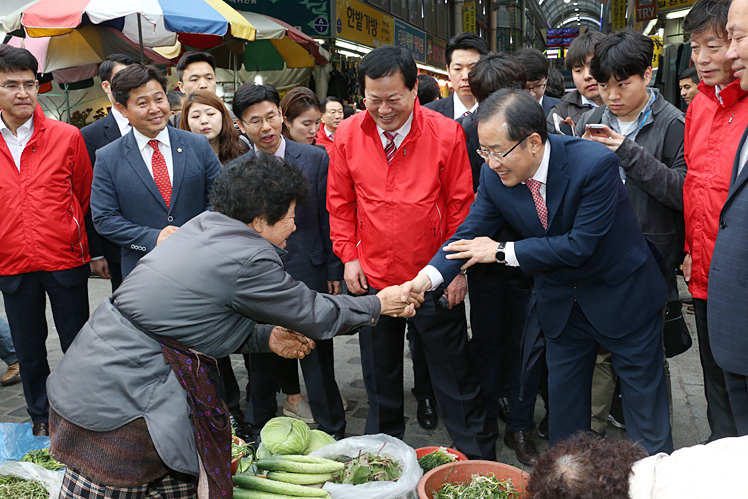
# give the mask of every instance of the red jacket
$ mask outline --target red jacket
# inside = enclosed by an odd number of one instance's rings
[[[374,121],[366,111],[341,122],[337,130],[328,175],[328,206],[334,251],[344,263],[358,259],[370,285],[378,290],[410,280],[426,265],[441,246],[454,232],[467,215],[473,198],[472,179],[462,127],[455,121],[420,106],[416,101],[411,130],[398,149],[389,165]]]
[[[739,80],[734,80],[720,92],[723,104],[716,98],[714,86],[707,86],[703,82],[699,84],[699,92],[689,106],[686,116],[684,144],[684,154],[688,168],[683,191],[686,235],[685,251],[691,254],[693,265],[689,288],[694,298],[707,299],[709,269],[718,231],[720,212],[727,198],[730,180],[739,142],[748,124],[748,92],[741,89]]]
[[[325,131],[325,125],[321,124],[319,129],[316,135],[316,140],[315,145],[321,145],[325,148],[327,152],[329,157],[332,157],[332,150],[334,142],[328,137]]]
[[[0,138],[0,239],[0,275],[6,276],[37,271],[56,271],[78,267],[90,261],[83,216],[88,211],[92,177],[92,169],[83,138],[79,130],[71,125],[46,118],[39,105],[34,114],[34,132],[22,153],[20,173],[14,162],[7,144]]]

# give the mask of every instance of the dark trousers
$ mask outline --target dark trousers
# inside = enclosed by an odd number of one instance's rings
[[[433,389],[423,346],[420,337],[412,333],[408,332],[408,336],[410,340],[411,357],[413,366],[414,378],[414,387],[411,391],[416,400],[421,401],[429,399],[434,400]]]
[[[241,419],[240,402],[240,389],[233,370],[230,356],[216,359],[219,376],[219,382],[217,388],[218,393],[221,398],[226,404],[231,414]]]
[[[471,312],[472,337],[469,346],[480,374],[488,422],[494,424],[499,414],[499,399],[502,395],[502,379],[506,380],[509,396],[511,400],[506,430],[514,432],[531,430],[535,427],[533,418],[536,397],[541,377],[540,366],[534,370],[526,385],[524,397],[520,400],[521,355],[520,346],[526,318],[532,279],[524,277],[519,269],[510,269],[498,263],[472,266],[468,271]]]
[[[726,437],[738,436],[738,432],[734,418],[725,378],[725,373],[717,364],[712,354],[708,332],[707,317],[707,300],[693,298],[700,357],[704,378],[704,388],[707,405],[707,417],[711,431],[708,441],[712,441]]]
[[[723,370],[731,407],[738,436],[744,436],[748,435],[748,377]]]
[[[300,362],[306,385],[308,402],[319,429],[332,435],[343,436],[346,424],[342,400],[335,380],[334,371],[333,340],[316,340],[316,348]],[[276,393],[282,383],[277,373],[282,370],[287,370],[291,366],[298,388],[298,370],[295,359],[289,365],[288,360],[271,353],[252,353],[250,357],[248,369],[249,375],[248,401],[245,421],[251,424],[254,431],[259,432],[266,422],[277,415]],[[297,389],[294,393],[299,393],[301,389]]]
[[[431,378],[435,397],[448,432],[458,448],[470,458],[495,460],[495,438],[487,428],[479,375],[469,352],[467,344],[467,330],[464,303],[449,310],[437,304],[442,291],[426,293],[425,300],[413,318],[407,320],[408,331],[420,339]],[[364,328],[359,335],[363,375],[370,406],[365,429],[366,434],[384,433],[400,438],[404,436],[403,345],[406,319],[381,316],[376,326]],[[378,292],[370,287],[369,294]]]
[[[551,446],[579,431],[590,431],[591,417],[591,382],[598,348],[600,344],[612,352],[612,361],[621,382],[624,416],[629,437],[638,442],[651,454],[674,451],[669,416],[668,394],[665,377],[661,334],[663,317],[660,310],[640,328],[620,338],[609,338],[600,334],[588,321],[578,304],[575,302],[565,328],[557,338],[546,338],[546,357],[549,373],[549,426]]]
[[[114,293],[121,284],[123,280],[120,262],[108,262],[109,272],[111,277],[111,281],[112,293]]]
[[[13,293],[3,292],[5,308],[19,364],[28,413],[33,423],[48,421],[49,408],[46,389],[46,380],[50,372],[45,344],[48,334],[45,312],[47,295],[50,300],[54,322],[59,336],[62,352],[66,352],[78,333],[89,317],[89,308],[87,282],[85,278],[69,286],[63,286],[51,272],[34,272],[21,275],[20,283]]]

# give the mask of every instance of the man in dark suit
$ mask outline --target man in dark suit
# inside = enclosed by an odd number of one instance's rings
[[[95,169],[96,154],[97,150],[127,134],[132,127],[129,122],[116,108],[111,92],[111,81],[114,75],[128,66],[137,62],[134,58],[121,54],[111,54],[100,64],[99,71],[102,87],[112,105],[109,114],[103,118],[92,123],[81,130],[92,165]],[[86,229],[89,239],[89,248],[91,256],[91,270],[102,278],[111,280],[112,293],[116,290],[122,282],[121,263],[121,249],[117,244],[99,235],[96,231],[89,211],[86,217]]]
[[[319,292],[338,294],[343,276],[343,265],[333,251],[330,237],[329,216],[326,206],[327,178],[329,159],[324,149],[288,140],[281,134],[283,121],[281,117],[279,93],[270,85],[246,84],[239,89],[233,100],[233,108],[243,131],[255,145],[246,155],[254,156],[259,153],[273,154],[300,168],[311,185],[308,195],[296,206],[296,231],[288,238],[283,259],[285,270],[296,280]],[[321,430],[339,438],[343,438],[346,423],[344,409],[335,378],[332,340],[321,340],[312,352],[300,362],[306,385],[311,414]],[[249,399],[245,419],[257,434],[277,412],[276,394],[278,371],[284,369],[292,369],[295,377],[298,369],[295,360],[284,359],[272,353],[253,353],[247,367],[250,377]],[[299,404],[306,405],[300,394],[288,394],[283,410],[286,416],[301,417]]]
[[[453,94],[446,98],[437,100],[423,105],[428,108],[438,112],[448,118],[455,119],[465,116],[477,109],[478,105],[471,92],[468,80],[468,74],[477,61],[484,55],[489,52],[489,47],[483,39],[472,33],[466,32],[454,36],[446,46],[446,68],[453,90]]]
[[[590,430],[590,399],[591,381],[598,345],[602,344],[612,352],[614,364],[621,378],[625,417],[630,438],[641,443],[649,453],[673,451],[661,342],[662,308],[668,288],[643,237],[625,189],[619,178],[617,156],[601,145],[564,136],[548,136],[544,113],[525,92],[501,89],[481,104],[478,119],[482,153],[488,163],[483,169],[477,198],[469,214],[445,248],[441,249],[411,284],[418,291],[428,290],[473,264],[496,262],[519,268],[534,279],[539,321],[546,338],[546,357],[549,371],[550,445],[580,430]],[[514,242],[498,242],[488,238],[504,223],[511,225],[524,239]]]
[[[528,79],[525,86],[525,91],[529,93],[540,103],[547,117],[555,106],[561,102],[560,99],[544,95],[547,84],[549,67],[548,62],[544,55],[538,50],[534,48],[525,48],[514,53],[513,56],[522,63],[526,70]]]
[[[719,367],[723,369],[731,408],[739,436],[748,435],[748,335],[745,330],[748,319],[747,297],[745,285],[745,277],[748,270],[748,248],[745,243],[748,232],[748,192],[745,187],[748,182],[748,127],[738,147],[727,200],[720,214],[720,226],[710,268],[707,307],[707,318],[712,352]],[[733,0],[729,10],[727,28],[731,42],[726,57],[731,60],[742,89],[748,91],[748,42],[744,36],[748,29],[748,0]]]
[[[124,279],[132,271],[139,259],[172,234],[183,224],[207,208],[210,188],[221,167],[217,157],[205,137],[166,126],[170,106],[166,95],[166,79],[159,70],[151,66],[131,65],[116,74],[112,81],[112,91],[117,109],[134,127],[127,135],[97,151],[91,199],[92,218],[98,233],[119,245],[122,251],[122,274]]]

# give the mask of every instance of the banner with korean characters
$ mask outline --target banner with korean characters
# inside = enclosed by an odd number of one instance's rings
[[[426,63],[426,33],[411,26],[395,18],[395,26],[394,45],[408,50],[417,62]]]
[[[439,68],[442,68],[446,66],[446,43],[445,41],[430,34],[427,34],[426,63]]]
[[[372,47],[378,47],[382,45],[393,45],[395,27],[394,18],[383,13],[357,0],[336,0],[336,36]]]
[[[626,4],[626,0],[612,0],[611,5],[611,27],[612,31],[618,31],[623,30],[626,26],[626,10],[627,6]]]
[[[673,10],[679,9],[690,6],[694,4],[696,0],[657,0],[658,12],[667,12]]]
[[[476,1],[465,1],[462,8],[463,20],[463,32],[469,32],[476,33]]]

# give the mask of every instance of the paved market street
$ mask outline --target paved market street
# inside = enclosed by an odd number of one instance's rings
[[[690,350],[675,359],[670,359],[670,366],[674,415],[673,437],[676,449],[700,443],[708,438],[709,432],[696,337],[694,316],[686,313],[684,307],[684,315],[689,325],[694,344]],[[335,363],[336,375],[341,392],[348,401],[346,434],[362,435],[368,407],[361,371],[358,336],[335,337]],[[428,431],[421,428],[415,418],[416,402],[409,390],[414,386],[407,344],[404,343],[405,375],[404,381],[406,425],[405,442],[416,448],[429,445],[449,445],[451,440],[441,422],[435,430]],[[0,388],[0,421],[16,423],[29,422],[21,386],[20,382],[14,385]],[[89,281],[89,291],[91,311],[110,294],[110,282],[92,277]],[[52,370],[62,356],[49,305],[47,313],[50,334],[47,343],[50,365]],[[505,447],[500,436],[497,445],[498,461],[519,465],[513,452]],[[234,355],[233,360],[235,373],[242,389],[246,386],[247,376],[241,355]],[[538,424],[544,413],[541,401],[536,407],[535,419]],[[624,433],[620,430],[609,426],[607,434],[620,438]],[[547,442],[535,436],[540,449],[547,447]],[[5,372],[6,366],[0,361],[0,374]],[[687,293],[681,279],[680,283],[682,295]],[[0,307],[0,314],[5,318],[4,308]],[[279,408],[282,408],[282,400],[279,395]],[[501,429],[503,437],[503,423]]]

